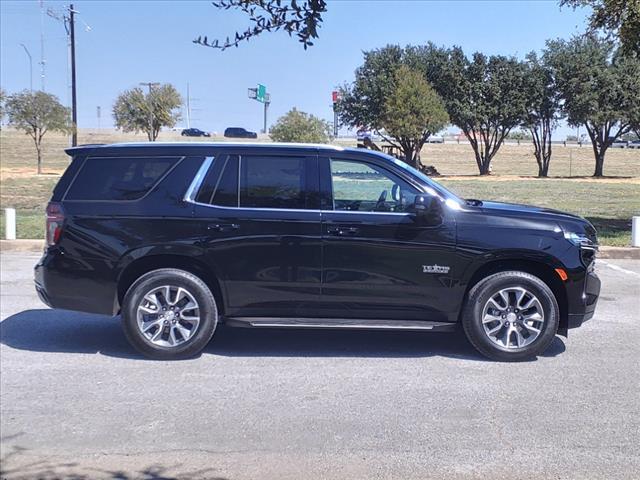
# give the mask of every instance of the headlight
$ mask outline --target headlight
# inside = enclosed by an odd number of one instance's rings
[[[575,245],[584,248],[593,249],[593,250],[597,249],[597,245],[588,237],[586,235],[573,232],[564,232],[564,237],[569,241]]]
[[[576,246],[580,248],[580,253],[581,263],[588,268],[593,269],[595,260],[596,252],[598,248],[598,245],[585,235],[572,232],[565,232],[564,237]]]

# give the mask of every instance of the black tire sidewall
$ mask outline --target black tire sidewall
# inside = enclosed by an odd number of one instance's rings
[[[218,312],[215,300],[210,290],[203,281],[191,273],[176,269],[160,269],[145,274],[130,287],[123,300],[122,315],[123,329],[128,340],[139,352],[151,358],[168,360],[189,358],[195,356],[209,343],[217,325]],[[143,296],[149,291],[163,285],[169,285],[183,287],[191,293],[198,303],[200,310],[200,322],[198,330],[192,338],[177,347],[163,347],[155,345],[147,340],[137,326],[137,308]]]
[[[511,272],[501,272],[488,277],[476,285],[470,292],[463,316],[463,327],[468,338],[480,353],[492,359],[503,361],[512,361],[529,360],[544,352],[555,338],[559,323],[559,308],[555,297],[551,289],[539,278],[525,272],[513,271]],[[518,349],[508,349],[495,344],[487,337],[482,324],[482,311],[489,298],[503,288],[522,287],[530,291],[537,297],[541,304],[545,315],[545,320],[542,331],[538,338],[529,345]]]

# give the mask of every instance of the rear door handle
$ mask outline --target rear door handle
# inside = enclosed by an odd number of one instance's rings
[[[207,230],[210,231],[222,232],[229,231],[237,230],[241,227],[240,226],[239,224],[230,223],[227,223],[223,224],[212,224],[208,225]]]

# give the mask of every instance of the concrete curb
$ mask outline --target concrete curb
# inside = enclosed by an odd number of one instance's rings
[[[20,240],[0,240],[0,251],[33,252],[41,253],[44,249],[44,240]],[[598,254],[598,258],[607,259],[640,259],[640,248],[628,247],[619,247],[601,246]]]

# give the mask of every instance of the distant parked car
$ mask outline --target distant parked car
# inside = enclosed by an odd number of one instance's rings
[[[627,145],[627,148],[640,149],[640,138],[639,140],[629,141]]]
[[[224,131],[224,136],[230,138],[244,138],[257,139],[257,133],[255,132],[249,131],[243,128],[239,127],[229,127]]]
[[[186,128],[188,129],[183,129],[180,136],[199,137],[211,137],[210,133],[202,131],[202,130],[195,128]]]
[[[444,138],[441,136],[430,136],[427,141],[429,143],[439,144],[443,144],[444,142]]]

